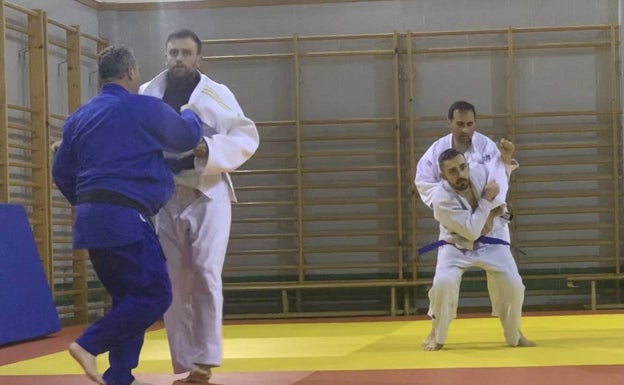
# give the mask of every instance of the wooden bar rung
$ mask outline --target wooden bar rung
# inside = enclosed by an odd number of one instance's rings
[[[342,34],[338,35],[318,35],[298,36],[298,40],[303,42],[312,41],[321,41],[344,40],[350,40],[373,39],[390,39],[395,35],[391,33],[378,33],[376,34],[352,34],[346,35]]]
[[[266,265],[242,265],[238,266],[234,265],[229,265],[224,267],[224,272],[246,272],[269,271],[291,271],[297,269],[297,265],[293,264],[289,264],[275,265],[268,264]],[[238,278],[237,276],[233,278]]]
[[[275,185],[253,185],[237,186],[235,191],[276,191],[291,190],[296,189],[296,185],[283,185],[277,184]]]
[[[355,198],[341,197],[339,198],[322,198],[306,199],[305,202],[307,206],[320,205],[351,205],[374,204],[395,203],[397,198],[391,197],[386,197],[382,198],[374,197],[369,197],[363,198],[359,197]]]
[[[572,175],[568,174],[550,175],[530,175],[516,176],[516,181],[521,183],[534,182],[552,182],[575,181],[592,181],[609,180],[613,180],[612,175],[605,174],[601,173],[597,173],[593,174],[580,174]]]
[[[52,113],[50,113],[49,116],[51,118],[59,120],[65,120],[67,117],[67,115]]]
[[[359,237],[382,236],[397,236],[397,230],[392,229],[390,230],[344,230],[322,231],[318,232],[306,231],[304,236],[307,238],[325,238],[325,239],[337,237],[347,237],[354,238]]]
[[[294,222],[298,219],[295,217],[262,217],[258,218],[248,217],[242,218],[233,218],[231,223],[275,223],[290,222]],[[237,187],[237,191],[239,190]]]
[[[568,231],[577,231],[598,230],[613,229],[613,224],[609,223],[575,223],[567,224],[561,223],[559,224],[547,224],[539,225],[535,224],[527,225],[516,225],[516,231],[527,233],[535,232]]]
[[[526,167],[563,165],[582,165],[611,163],[612,161],[611,157],[598,155],[599,156],[578,156],[574,157],[554,156],[541,157],[531,156],[523,160],[522,167]]]
[[[563,240],[523,241],[517,241],[515,246],[520,248],[537,247],[562,247],[585,246],[589,246],[612,245],[613,241],[605,239],[570,239],[568,240]]]
[[[107,45],[109,40],[101,38],[81,31],[79,35],[95,42],[101,43]]]
[[[29,33],[28,32],[27,28],[23,27],[23,26],[11,23],[7,23],[5,26],[6,29],[9,30],[27,35]]]
[[[20,149],[30,151],[36,150],[35,149],[32,145],[26,144],[16,143],[12,141],[11,141],[6,145],[10,148]]]
[[[347,168],[345,167],[337,168],[339,167],[329,168],[306,168],[302,171],[305,173],[333,173],[337,172],[342,173],[363,172],[374,171],[395,170],[397,168],[393,165],[379,165],[375,166],[361,166],[355,167],[355,166]]]
[[[558,207],[538,208],[528,209],[530,208],[515,209],[514,212],[518,215],[555,215],[578,214],[593,214],[614,212],[610,206],[590,206],[586,207],[580,206],[575,206],[573,207]]]
[[[599,189],[593,190],[582,190],[562,190],[540,191],[527,191],[517,192],[515,198],[517,200],[538,199],[551,198],[555,199],[566,198],[593,197],[598,197],[611,196],[610,192]]]
[[[218,39],[202,39],[201,42],[203,44],[223,44],[246,43],[253,43],[251,44],[260,43],[271,43],[288,42],[292,42],[292,37],[260,37],[258,38],[240,38]]]
[[[289,254],[296,253],[298,249],[258,249],[236,250],[234,249],[230,250],[228,248],[228,254],[242,255],[257,254]]]
[[[35,202],[31,199],[15,198],[10,198],[9,201],[9,203],[13,203],[20,204],[27,206],[33,206]]]
[[[345,182],[328,182],[306,183],[303,187],[304,190],[322,189],[346,189],[369,188],[373,185],[375,188],[386,187],[393,187],[397,183],[390,181],[384,182],[380,182],[376,180],[357,180],[359,181]]]
[[[34,127],[27,125],[17,123],[13,122],[9,122],[8,125],[9,128],[18,130],[30,132],[34,132],[35,131]]]
[[[13,186],[29,187],[36,188],[42,188],[42,186],[36,183],[36,182],[24,180],[13,180],[9,183]]]
[[[254,206],[285,206],[296,205],[296,201],[292,201],[288,200],[290,201],[265,201],[243,202],[238,202],[233,205],[233,207]]]
[[[31,162],[28,162],[11,160],[9,161],[9,165],[10,167],[29,168],[34,170],[38,170],[42,169],[42,166]]]
[[[306,158],[321,157],[342,157],[365,156],[371,156],[390,155],[394,156],[395,152],[391,150],[377,150],[373,151],[367,150],[319,150],[317,151],[304,151],[302,155]]]
[[[66,42],[63,41],[59,39],[53,37],[49,37],[48,40],[48,44],[53,45],[57,47],[62,48],[66,50],[69,47]]]
[[[361,252],[392,252],[397,250],[397,246],[383,246],[379,245],[371,246],[364,246],[354,245],[352,246],[335,246],[331,247],[311,246],[304,247],[304,250],[308,253],[315,253],[319,254],[328,253],[338,253]]]
[[[291,120],[284,120],[280,121],[261,121],[255,122],[255,123],[258,128],[267,127],[277,127],[292,128],[291,126],[295,125],[295,121]]]
[[[243,55],[245,54],[233,55],[207,56],[203,56],[201,60],[212,61],[240,60],[251,60],[274,59],[291,59],[294,55],[291,53],[281,53],[279,54],[251,54]]]
[[[229,239],[272,239],[289,238],[293,238],[297,236],[296,232],[294,233],[278,233],[256,234],[232,234]]]
[[[5,2],[4,4],[6,7],[30,16],[36,16],[37,12],[34,11],[9,2]]]
[[[76,32],[78,30],[74,27],[72,27],[59,22],[52,19],[47,19],[48,23],[52,25],[60,28],[66,31],[72,32]]]
[[[314,119],[302,120],[300,124],[307,125],[329,125],[333,124],[337,125],[352,124],[358,124],[381,123],[394,123],[394,117],[369,117],[367,118],[353,118],[331,119]]]
[[[79,274],[72,272],[64,272],[60,273],[54,273],[54,278],[60,279],[67,278],[75,278],[80,277],[80,274]]]
[[[355,56],[390,56],[395,54],[395,51],[390,49],[379,49],[377,50],[360,50],[346,51],[348,50],[340,51],[326,51],[308,52],[300,53],[300,57],[318,58],[316,57],[329,57],[348,56],[346,57]]]
[[[229,174],[237,175],[254,174],[254,175],[265,174],[282,174],[293,173],[297,170],[289,168],[284,168],[286,169],[265,169],[245,170],[245,169],[233,171]]]
[[[10,104],[7,104],[7,108],[11,110],[15,110],[25,112],[31,112],[34,110],[28,106],[25,106],[13,104],[8,103]]]

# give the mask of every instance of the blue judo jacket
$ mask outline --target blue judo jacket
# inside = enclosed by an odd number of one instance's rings
[[[187,109],[180,114],[157,98],[129,93],[126,89],[116,84],[106,84],[99,94],[68,117],[63,128],[63,139],[55,157],[52,170],[53,179],[61,192],[72,205],[76,205],[74,244],[76,248],[106,247],[127,244],[137,240],[141,235],[137,221],[143,220],[136,211],[149,216],[156,214],[172,195],[174,186],[172,173],[165,163],[162,152],[185,152],[195,147],[201,138],[201,121],[192,110]],[[79,198],[95,191],[100,192],[110,192],[134,202],[140,209],[100,201],[83,203]]]

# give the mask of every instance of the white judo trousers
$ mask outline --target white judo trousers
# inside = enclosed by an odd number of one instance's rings
[[[432,287],[429,291],[430,304],[428,314],[432,318],[435,340],[439,344],[445,344],[450,323],[456,317],[459,297],[461,279],[464,272],[471,267],[478,267],[486,270],[488,279],[488,287],[493,309],[497,309],[497,313],[503,328],[506,344],[513,346],[517,345],[520,337],[520,326],[525,287],[520,276],[515,262],[508,246],[493,244],[478,245],[474,250],[461,250],[453,245],[444,245],[438,249],[437,263]]]
[[[172,285],[173,297],[171,306],[164,315],[165,325],[176,325],[167,329],[167,333],[172,359],[174,374],[183,373],[192,369],[194,363],[198,363],[220,366],[222,361],[222,314],[223,300],[221,275],[229,237],[231,221],[231,204],[227,183],[223,180],[221,192],[213,190],[211,199],[196,189],[180,185],[176,186],[174,196],[160,212],[157,217],[157,228],[162,247],[167,259],[167,265]]]

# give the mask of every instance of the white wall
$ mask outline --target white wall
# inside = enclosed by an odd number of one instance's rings
[[[122,12],[106,11],[100,13],[100,33],[113,41],[132,45],[145,69],[145,75],[156,73],[164,65],[153,57],[162,55],[164,38],[172,29],[184,27],[194,30],[204,39],[212,39],[246,37],[289,36],[295,33],[301,35],[379,33],[397,31],[450,30],[542,26],[604,24],[617,21],[616,0],[561,0],[557,1],[537,0],[394,0],[349,3],[306,5],[294,5],[234,8],[217,8],[139,12]]]

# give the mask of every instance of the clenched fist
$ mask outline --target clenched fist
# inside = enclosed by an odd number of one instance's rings
[[[505,164],[510,164],[512,161],[513,155],[515,150],[515,146],[512,142],[508,140],[503,138],[497,144],[497,146],[501,154],[502,159]]]
[[[485,186],[482,195],[483,198],[489,201],[492,201],[499,193],[500,189],[498,183],[495,181],[489,181]]]

